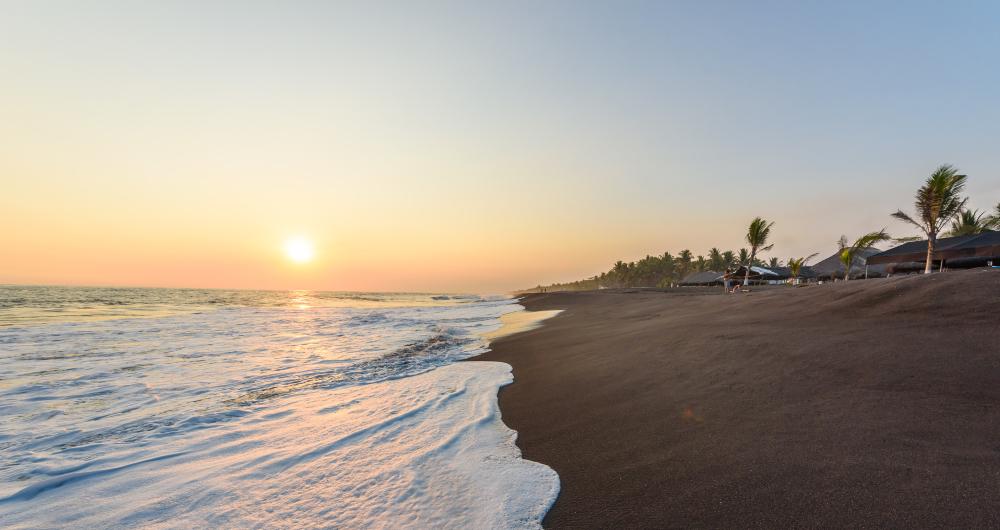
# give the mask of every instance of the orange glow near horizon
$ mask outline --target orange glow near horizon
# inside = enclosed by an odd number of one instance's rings
[[[370,3],[308,3],[291,9],[283,4],[136,2],[97,7],[78,2],[11,2],[0,17],[5,43],[0,52],[0,210],[0,283],[268,289],[494,293],[592,277],[623,261],[687,249],[703,256],[713,247],[739,252],[750,219],[759,215],[775,222],[772,257],[831,255],[841,234],[861,234],[886,225],[894,237],[913,234],[887,214],[910,204],[913,191],[940,162],[953,162],[970,174],[970,207],[992,210],[1000,193],[990,140],[996,120],[980,110],[998,108],[989,82],[964,84],[964,90],[982,89],[981,99],[966,98],[968,115],[941,104],[936,90],[898,102],[921,78],[885,74],[885,64],[928,56],[920,52],[878,57],[873,70],[827,78],[859,54],[852,47],[821,46],[823,53],[852,53],[842,62],[779,66],[809,53],[773,53],[814,47],[774,46],[744,56],[747,47],[721,38],[718,46],[696,46],[705,29],[724,22],[712,8],[650,4],[650,9],[689,10],[690,22],[671,26],[690,38],[664,30],[641,10],[545,8],[474,3],[432,9],[410,2],[382,10]],[[735,15],[725,35],[802,37],[809,32],[772,31]],[[962,118],[959,130],[919,127],[923,122]],[[870,78],[900,79],[902,89],[873,88]],[[872,45],[888,43],[880,26],[871,24]],[[607,38],[592,39],[594,27],[608,29]],[[942,113],[931,117],[912,112],[913,107]],[[899,130],[922,136],[900,141]],[[964,49],[955,65],[973,60]],[[613,11],[629,23],[608,22]],[[308,237],[289,249],[291,236]],[[910,66],[900,73],[928,71]]]

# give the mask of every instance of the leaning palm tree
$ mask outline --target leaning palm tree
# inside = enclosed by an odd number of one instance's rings
[[[775,222],[768,222],[761,217],[757,217],[751,222],[746,235],[746,242],[751,246],[750,254],[745,273],[744,285],[749,285],[750,267],[754,262],[758,251],[769,251],[774,246],[767,244],[771,229]]]
[[[807,262],[817,256],[819,253],[814,253],[806,257],[789,258],[788,262],[788,266],[790,270],[790,275],[794,283],[796,283],[802,268]]]
[[[971,235],[978,234],[990,229],[992,223],[990,218],[986,216],[986,212],[982,212],[978,210],[971,210],[965,209],[951,222],[951,228],[947,234],[950,237]]]
[[[959,197],[965,186],[967,176],[959,174],[956,169],[949,165],[942,165],[928,178],[923,186],[917,191],[915,199],[915,207],[917,214],[916,220],[900,210],[891,215],[917,227],[928,237],[928,249],[925,264],[925,274],[932,272],[932,263],[937,237],[946,224],[963,210],[968,199]]]
[[[853,245],[848,245],[848,241],[845,236],[841,236],[838,245],[840,249],[840,261],[844,264],[845,268],[844,281],[850,280],[850,271],[856,255],[860,251],[871,249],[877,243],[890,240],[891,236],[883,229],[879,231],[866,234],[857,239]]]

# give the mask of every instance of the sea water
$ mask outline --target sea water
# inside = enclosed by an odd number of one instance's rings
[[[171,527],[506,528],[537,527],[559,491],[558,477],[548,466],[522,459],[514,442],[516,433],[503,425],[497,405],[497,388],[512,381],[510,366],[493,362],[455,362],[486,351],[486,336],[500,327],[500,317],[522,309],[510,298],[477,296],[2,286],[0,296],[0,527]]]

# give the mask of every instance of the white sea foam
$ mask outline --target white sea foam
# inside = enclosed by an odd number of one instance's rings
[[[500,528],[537,527],[559,491],[558,477],[549,467],[521,459],[514,433],[501,422],[496,390],[512,380],[508,364],[488,362],[453,363],[483,350],[481,334],[499,327],[498,316],[519,309],[511,300],[464,300],[435,305],[381,307],[242,307],[164,317],[0,328],[0,452],[0,527],[393,527]]]

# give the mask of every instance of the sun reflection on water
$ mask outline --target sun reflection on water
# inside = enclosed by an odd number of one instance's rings
[[[303,310],[309,309],[312,307],[309,301],[312,294],[312,290],[295,290],[289,292],[290,298],[289,305],[298,309]]]

